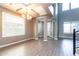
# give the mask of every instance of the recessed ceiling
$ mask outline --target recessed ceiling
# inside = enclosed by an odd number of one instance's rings
[[[52,3],[37,3],[33,4],[35,3],[31,4],[19,3],[0,3],[0,7],[1,5],[2,7],[10,10],[20,14],[28,14],[33,17],[35,17],[43,15],[48,15],[46,14],[51,15],[52,15],[49,9],[48,10],[48,6],[52,5]]]

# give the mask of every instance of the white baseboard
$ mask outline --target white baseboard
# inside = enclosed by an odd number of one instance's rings
[[[19,41],[7,44],[3,45],[0,46],[0,48],[1,48],[13,45],[19,43],[26,41],[33,39],[35,38],[29,38],[27,39],[26,39]]]
[[[38,40],[38,38],[35,38],[35,40]]]
[[[59,38],[63,38],[72,39],[74,37],[63,36],[59,36]]]
[[[58,38],[54,37],[54,40],[58,40]]]
[[[42,41],[46,41],[48,40],[44,40]]]
[[[47,36],[53,38],[55,37],[49,36]]]

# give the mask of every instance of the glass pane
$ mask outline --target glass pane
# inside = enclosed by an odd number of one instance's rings
[[[62,8],[63,11],[68,10],[69,10],[69,3],[63,3]]]
[[[39,37],[43,37],[44,31],[44,22],[40,21],[38,23],[38,35]]]
[[[13,15],[11,14],[5,13],[7,12],[2,12],[2,37],[7,37],[19,35],[25,35],[25,23],[24,19],[21,18]]]
[[[47,28],[48,36],[51,36],[51,22],[48,22],[47,24]]]
[[[73,29],[79,30],[79,22],[78,21],[76,22],[72,22],[72,31],[73,33]]]
[[[79,3],[71,3],[71,9],[79,8]]]
[[[64,22],[64,33],[70,33],[70,22]]]
[[[54,14],[54,9],[52,5],[48,7],[52,15]]]

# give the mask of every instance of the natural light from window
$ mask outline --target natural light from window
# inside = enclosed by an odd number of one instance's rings
[[[48,7],[52,15],[54,14],[54,9],[52,5]]]
[[[64,33],[70,33],[71,29],[70,31],[70,23],[68,22],[64,22]]]
[[[65,34],[69,33],[73,33],[73,29],[79,30],[79,21],[75,21],[73,22],[64,22],[64,32]]]
[[[13,15],[5,12],[2,12],[2,37],[8,37],[21,35],[25,35],[25,23],[24,19],[18,16]]]
[[[69,3],[63,3],[62,6],[62,10],[64,11],[69,10]]]
[[[79,8],[79,3],[71,3],[71,9]]]

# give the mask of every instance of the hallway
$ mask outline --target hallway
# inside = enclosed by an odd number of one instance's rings
[[[0,51],[0,55],[3,56],[72,56],[73,55],[72,52],[73,52],[72,47],[72,40],[66,39],[54,40],[50,38],[48,38],[48,41],[43,41],[41,37],[39,40],[32,40],[21,43],[11,46],[5,48],[1,48]]]

